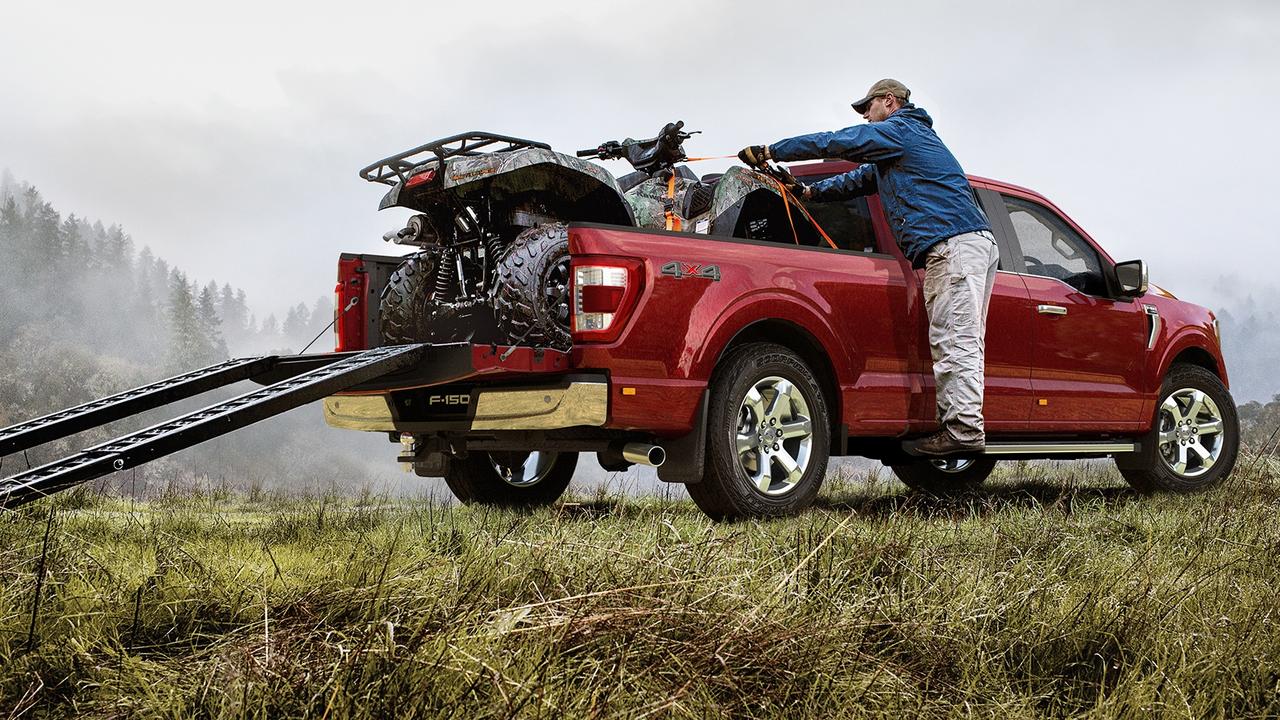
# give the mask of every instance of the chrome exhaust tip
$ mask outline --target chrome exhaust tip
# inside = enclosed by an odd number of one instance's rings
[[[628,462],[655,467],[659,467],[666,461],[666,451],[660,446],[643,443],[626,443],[621,450],[622,457]]]

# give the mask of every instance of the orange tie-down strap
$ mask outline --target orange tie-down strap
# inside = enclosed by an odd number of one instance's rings
[[[821,236],[832,249],[840,249],[825,230],[821,227],[804,206],[802,202],[789,192],[780,180],[771,176],[765,175],[777,185],[780,194],[784,199],[784,205],[795,243],[799,244],[798,235],[790,209],[793,202],[801,213],[813,226]],[[671,211],[666,211],[667,230],[680,230],[680,222],[678,216],[674,216]],[[738,158],[734,155],[686,158],[684,162],[694,162],[723,159]],[[673,172],[668,184],[668,198],[673,200],[675,191],[675,176]]]
[[[680,218],[674,212],[674,199],[676,187],[676,176],[673,168],[669,178],[667,191],[668,207],[665,213],[666,227],[667,231],[682,231],[682,224]]]
[[[789,207],[794,202],[797,208],[813,226],[832,249],[838,249],[837,245],[828,234],[816,221],[807,210],[799,199],[795,198],[793,194],[789,192],[784,184],[776,178],[771,178],[775,183],[784,199],[788,220],[791,226],[796,244],[799,244],[798,237]]]

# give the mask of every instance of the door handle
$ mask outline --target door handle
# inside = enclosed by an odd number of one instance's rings
[[[1046,304],[1037,305],[1037,312],[1041,314],[1054,315],[1067,315],[1067,308],[1061,306]]]

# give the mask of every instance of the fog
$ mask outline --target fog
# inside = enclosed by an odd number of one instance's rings
[[[539,139],[569,151],[612,138],[646,136],[676,117],[705,132],[688,145],[696,155],[728,155],[744,145],[861,122],[847,106],[875,80],[888,75],[904,81],[969,172],[1033,187],[1054,200],[1118,259],[1147,258],[1155,281],[1196,302],[1218,302],[1222,276],[1232,290],[1270,285],[1279,254],[1268,212],[1280,139],[1261,129],[1278,108],[1280,6],[1262,2],[876,4],[709,2],[661,8],[597,3],[449,5],[389,1],[355,9],[344,3],[309,3],[305,13],[264,3],[231,2],[197,9],[165,3],[69,3],[10,6],[0,30],[0,162],[63,207],[119,223],[174,264],[234,283],[272,313],[330,290],[338,251],[381,249],[380,235],[403,218],[375,210],[382,188],[359,181],[354,171],[379,157],[458,131],[482,129]]]

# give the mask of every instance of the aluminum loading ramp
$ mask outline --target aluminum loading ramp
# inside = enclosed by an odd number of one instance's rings
[[[85,450],[65,458],[0,480],[0,508],[13,508],[111,473],[137,466],[323,398],[375,378],[411,367],[425,356],[428,345],[416,344],[378,348],[358,353],[338,353],[290,358],[273,356],[231,360],[0,430],[0,456],[14,453],[232,383],[277,374],[289,367],[300,371],[263,388]]]

